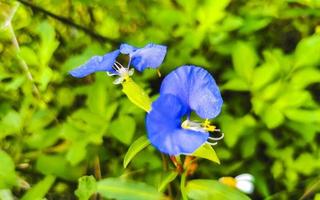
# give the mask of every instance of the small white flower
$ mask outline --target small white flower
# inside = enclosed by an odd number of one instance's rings
[[[250,174],[246,173],[236,176],[235,178],[231,177],[223,177],[219,179],[220,182],[224,184],[229,186],[234,187],[245,193],[249,194],[253,193],[254,189],[254,183],[253,185],[254,179],[254,177]]]

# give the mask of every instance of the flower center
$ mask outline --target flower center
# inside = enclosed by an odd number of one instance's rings
[[[209,132],[220,132],[220,129],[216,129],[216,127],[215,126],[210,124],[209,120],[207,119],[202,123],[190,121],[191,120],[187,119],[181,125],[182,128],[185,129],[191,130],[204,133]],[[224,133],[221,133],[221,136],[217,137],[213,137],[209,136],[208,139],[207,143],[211,145],[215,145],[219,142],[216,142],[224,138]]]
[[[112,82],[115,84],[120,84],[125,80],[126,80],[131,76],[133,75],[134,71],[134,69],[132,68],[130,69],[128,65],[128,67],[124,67],[122,64],[117,61],[113,64],[113,67],[112,67],[115,71],[117,73],[113,73],[107,72],[108,76],[112,76],[116,75],[120,76],[115,80]]]

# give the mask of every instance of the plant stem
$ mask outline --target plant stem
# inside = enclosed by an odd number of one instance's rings
[[[185,172],[181,174],[180,190],[182,195],[182,199],[184,200],[188,200],[185,188],[187,176],[187,171],[185,171]]]
[[[168,171],[169,167],[168,169],[168,162],[166,157],[162,152],[161,155],[162,160],[163,168],[165,172]],[[168,194],[171,199],[173,197],[172,192],[172,187],[170,182],[167,187],[168,191]]]
[[[39,90],[35,84],[34,81],[33,77],[27,64],[20,56],[17,56],[20,64],[23,69],[25,72],[28,80],[32,83],[32,87],[34,92],[37,97],[37,98],[41,99],[40,93]],[[11,22],[9,22],[8,28],[10,32],[12,38],[12,42],[14,46],[16,49],[17,53],[21,52],[20,51],[20,47],[17,39],[13,28]]]
[[[31,3],[30,1],[20,0],[16,0],[19,2],[29,7],[35,12],[40,12],[61,22],[82,31],[90,36],[95,39],[101,42],[107,42],[114,45],[119,43],[118,41],[112,40],[106,37],[95,32],[91,29],[76,23],[69,19],[55,14],[40,7]]]

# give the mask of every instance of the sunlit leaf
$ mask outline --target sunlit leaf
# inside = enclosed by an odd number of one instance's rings
[[[43,199],[43,198],[49,190],[55,181],[55,177],[50,175],[47,176],[36,184],[30,189],[27,192],[21,199],[22,200],[39,200]]]
[[[157,191],[157,189],[144,183],[134,181],[130,181],[117,178],[108,178],[102,180],[98,182],[97,190],[103,197],[108,198],[122,200],[128,200],[132,199],[139,200],[158,200],[162,198],[162,194]]]
[[[302,39],[297,46],[296,50],[295,51],[295,66],[298,67],[307,66],[311,66],[316,64],[320,62],[320,53],[319,55],[320,49],[320,35],[318,34]]]
[[[149,97],[141,87],[135,83],[132,79],[128,79],[122,83],[123,88],[122,91],[126,94],[130,101],[139,107],[147,112],[149,112],[151,108],[151,101]]]
[[[252,78],[254,68],[258,62],[258,58],[256,54],[255,50],[250,44],[243,42],[240,41],[235,44],[232,54],[232,59],[234,68],[237,74],[245,80],[250,83],[250,82]]]
[[[193,180],[188,182],[186,188],[187,194],[190,199],[195,200],[245,200],[249,200],[251,199],[236,189],[220,183],[217,181],[213,180],[197,179],[198,180]]]
[[[194,152],[193,151],[192,156],[203,158],[207,159],[216,163],[220,164],[220,161],[216,154],[216,153],[212,147],[212,146],[206,143],[200,147]]]
[[[126,168],[132,159],[142,150],[147,147],[150,143],[150,142],[146,136],[142,136],[140,137],[132,143],[127,152],[124,158],[123,164],[124,168]]]

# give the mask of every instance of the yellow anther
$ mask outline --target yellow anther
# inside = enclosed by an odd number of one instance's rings
[[[219,179],[219,183],[220,182],[224,184],[232,187],[236,187],[237,182],[235,178],[231,177],[223,177]]]
[[[159,69],[157,69],[157,73],[159,77],[161,77],[161,73]]]
[[[209,120],[207,118],[203,123],[202,125],[205,130],[208,131],[213,132],[214,131],[216,127],[213,125],[211,125]]]

